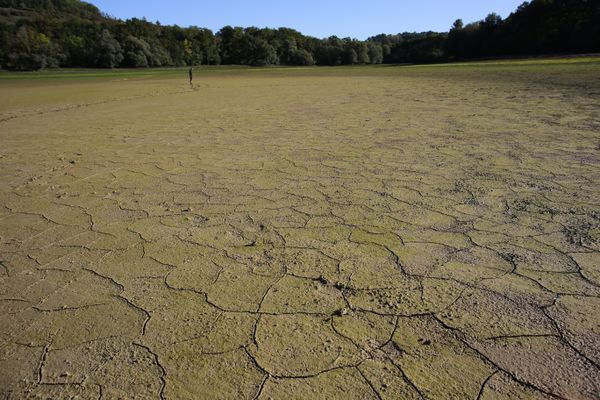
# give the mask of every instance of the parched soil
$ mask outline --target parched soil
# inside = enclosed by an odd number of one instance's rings
[[[600,64],[528,66],[266,70],[198,73],[193,91],[182,78],[160,77],[0,81],[0,398],[5,399],[437,399],[600,399]]]

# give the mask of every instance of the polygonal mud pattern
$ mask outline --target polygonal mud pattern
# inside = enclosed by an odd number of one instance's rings
[[[296,399],[600,399],[600,162],[598,65],[571,66],[458,68],[416,69],[357,69],[345,76],[332,70],[239,72],[207,76],[195,91],[172,79],[133,79],[129,81],[0,82],[0,292],[0,398]],[[62,90],[66,98],[57,102],[55,91]]]

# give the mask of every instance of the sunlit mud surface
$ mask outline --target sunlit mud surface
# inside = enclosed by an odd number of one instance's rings
[[[224,72],[198,76],[195,91],[182,80],[162,78],[0,82],[0,398],[163,399],[600,399],[600,66],[521,68],[507,66],[477,70],[464,68],[331,70]]]

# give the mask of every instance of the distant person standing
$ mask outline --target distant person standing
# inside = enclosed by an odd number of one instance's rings
[[[189,70],[189,76],[190,86],[193,87],[193,67],[190,67]]]

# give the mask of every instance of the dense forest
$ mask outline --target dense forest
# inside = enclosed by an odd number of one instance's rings
[[[246,28],[226,26],[217,32],[198,27],[163,26],[159,23],[136,18],[123,21],[104,14],[93,5],[77,0],[0,0],[0,68],[16,70],[30,70],[59,67],[93,67],[97,68],[235,64],[259,66],[274,65],[339,65],[393,63],[424,63],[490,57],[547,54],[600,52],[600,0],[535,0],[524,3],[505,20],[496,14],[489,14],[484,20],[466,24],[458,19],[448,32],[403,33],[392,35],[383,34],[361,41],[349,38],[332,37],[323,39],[306,36],[295,30],[287,28],[272,29]]]

